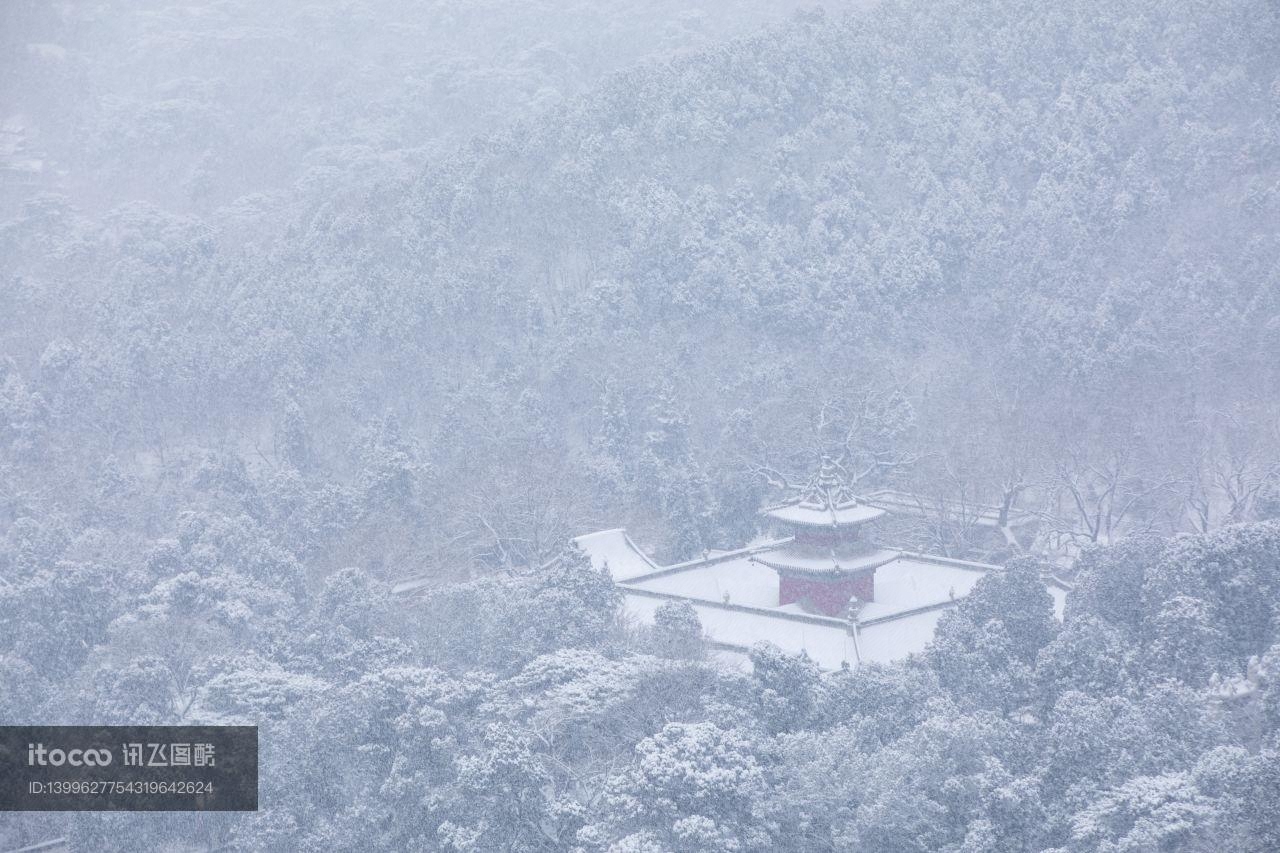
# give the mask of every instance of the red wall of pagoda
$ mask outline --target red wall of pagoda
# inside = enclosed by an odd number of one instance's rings
[[[855,576],[828,580],[798,576],[780,576],[779,604],[783,605],[808,600],[809,604],[819,612],[832,616],[840,616],[853,598],[865,601],[874,601],[874,571]]]

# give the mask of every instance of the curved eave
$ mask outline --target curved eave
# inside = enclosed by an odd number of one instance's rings
[[[760,514],[772,520],[786,525],[819,528],[853,528],[880,518],[887,514],[885,510],[862,503],[852,505],[821,508],[811,508],[795,504],[786,504],[767,507],[761,510]]]
[[[792,575],[801,575],[820,578],[827,577],[849,577],[871,572],[898,559],[899,555],[896,551],[867,561],[858,562],[851,565],[843,565],[833,560],[830,568],[816,568],[810,565],[798,565],[787,562],[783,559],[773,559],[760,555],[754,555],[751,559],[776,571]]]

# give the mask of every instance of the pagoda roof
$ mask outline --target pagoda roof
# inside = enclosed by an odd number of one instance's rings
[[[835,505],[829,505],[801,500],[768,507],[761,511],[763,515],[786,524],[822,527],[835,527],[859,525],[873,520],[886,514],[885,510],[852,499]]]
[[[877,568],[898,559],[900,552],[888,549],[871,549],[852,554],[841,554],[834,552],[808,552],[786,547],[751,556],[752,560],[780,572],[816,575],[848,575]]]

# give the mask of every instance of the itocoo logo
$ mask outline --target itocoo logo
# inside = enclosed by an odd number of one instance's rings
[[[28,743],[28,766],[71,766],[75,767],[88,766],[109,766],[112,762],[111,750],[106,749],[73,749],[66,751],[59,749],[46,749],[43,743],[32,744]]]

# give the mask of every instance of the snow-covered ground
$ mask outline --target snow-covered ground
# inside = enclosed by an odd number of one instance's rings
[[[938,621],[946,608],[936,608],[927,611],[908,614],[859,629],[859,643],[860,661],[885,663],[901,659],[911,654],[922,652],[932,639]]]

